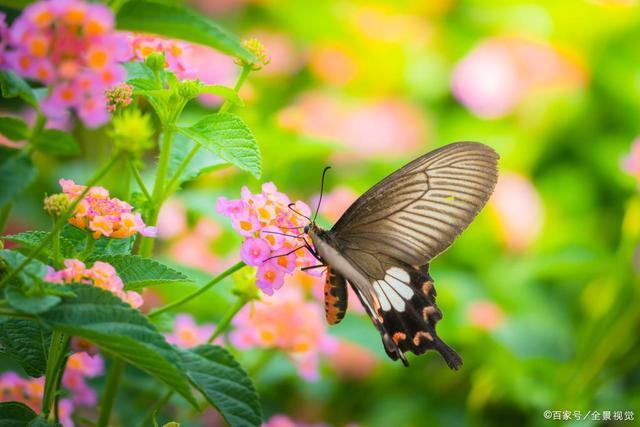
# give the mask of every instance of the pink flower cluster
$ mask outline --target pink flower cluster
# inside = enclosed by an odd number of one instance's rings
[[[34,412],[39,413],[41,407],[44,390],[44,377],[27,379],[21,377],[15,372],[9,371],[0,375],[0,402],[16,401],[24,404],[31,408]],[[74,409],[73,402],[69,399],[61,399],[59,403],[60,421],[64,427],[74,427],[71,415]]]
[[[328,335],[325,322],[323,309],[317,302],[305,300],[303,292],[299,288],[287,287],[279,292],[277,297],[270,296],[246,306],[235,316],[232,322],[236,329],[229,335],[232,344],[241,349],[256,348],[276,348],[284,351],[293,361],[302,377],[309,380],[317,379],[319,354],[331,354],[336,349],[336,340]]]
[[[133,55],[136,60],[144,61],[150,55],[154,53],[164,53],[165,57],[165,65],[167,69],[175,73],[177,77],[181,79],[194,77],[193,69],[185,61],[185,53],[189,50],[190,46],[188,43],[154,36],[138,34],[129,34],[129,39],[130,45],[133,51]]]
[[[274,291],[281,288],[286,274],[292,274],[297,267],[313,265],[317,262],[303,246],[302,231],[299,227],[304,226],[308,221],[301,215],[310,216],[310,209],[304,202],[296,201],[293,207],[299,214],[288,207],[290,200],[285,194],[278,192],[274,183],[265,183],[262,187],[262,193],[252,194],[246,186],[242,188],[241,199],[231,200],[222,197],[217,201],[216,211],[232,219],[233,228],[245,237],[241,250],[241,259],[248,265],[257,266],[257,286],[268,295],[272,295]]]
[[[45,281],[53,283],[81,283],[90,284],[109,291],[130,305],[134,308],[138,308],[144,303],[141,295],[134,291],[125,291],[123,282],[112,265],[104,262],[96,261],[91,268],[87,268],[83,262],[75,259],[66,259],[64,262],[65,268],[56,272],[52,267],[48,267],[48,271],[44,278]]]
[[[103,92],[124,79],[126,72],[121,63],[131,58],[131,50],[125,37],[114,32],[114,15],[110,9],[100,3],[91,3],[80,0],[44,0],[29,5],[11,26],[6,62],[3,66],[7,66],[21,76],[38,81],[50,87],[49,93],[41,102],[41,108],[48,117],[55,118],[66,115],[69,110],[74,110],[87,127],[97,127],[107,122],[109,117]]]
[[[86,384],[86,378],[92,378],[102,374],[104,370],[104,364],[102,359],[99,355],[91,356],[86,353],[82,352],[71,355],[68,360],[61,384],[70,392],[69,398],[61,399],[59,404],[61,424],[65,427],[73,427],[73,422],[71,416],[76,406],[90,407],[95,406],[97,399],[96,392]],[[0,375],[0,401],[16,401],[24,403],[36,412],[40,412],[44,390],[45,377],[26,379],[13,372],[9,371]]]
[[[171,334],[166,335],[167,342],[183,348],[191,348],[206,343],[215,330],[215,325],[211,324],[206,324],[201,326],[197,325],[193,317],[188,314],[179,314],[175,317],[174,330]],[[215,342],[220,344],[220,339]]]
[[[126,238],[138,232],[145,236],[156,236],[156,227],[146,226],[143,221],[140,213],[132,213],[133,207],[127,203],[116,198],[110,198],[108,189],[97,186],[91,188],[74,210],[74,215],[69,219],[69,223],[79,228],[92,230],[95,240],[102,236],[116,238]],[[75,183],[71,180],[61,179],[59,182],[64,193],[68,195],[71,201],[75,200],[82,193],[86,187]]]

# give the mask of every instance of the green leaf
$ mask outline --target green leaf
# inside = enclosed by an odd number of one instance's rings
[[[208,150],[200,150],[190,161],[181,174],[178,181],[178,185],[196,178],[203,173],[212,171],[229,164],[229,163],[212,152]],[[196,144],[196,143],[185,136],[180,134],[175,134],[171,150],[169,162],[169,176],[173,177],[176,172],[182,163]]]
[[[220,28],[210,20],[198,13],[179,4],[147,0],[128,1],[121,7],[116,16],[117,28],[123,30],[155,34],[184,40],[212,47],[230,55],[239,57],[248,61],[253,61],[253,55],[242,47],[238,39]]]
[[[3,236],[2,238],[19,244],[23,247],[29,249],[34,248],[40,244],[42,240],[48,236],[50,232],[40,231],[26,231],[18,234]],[[65,258],[70,258],[74,256],[75,251],[73,242],[64,237],[60,237],[60,247],[61,255]],[[52,247],[50,243],[43,250],[43,254],[50,256],[52,253]]]
[[[45,329],[34,320],[19,319],[11,318],[2,324],[2,328],[0,328],[0,345],[2,345],[3,352],[10,356],[18,362],[29,376],[34,377],[39,377],[45,374],[47,358],[47,350],[50,344],[51,332]]]
[[[229,113],[220,113],[205,116],[191,127],[177,127],[179,132],[206,148],[214,154],[244,170],[251,172],[257,179],[261,174],[261,161],[259,148],[252,133],[245,123],[236,115]]]
[[[0,402],[0,427],[24,427],[31,421],[37,417],[37,414],[30,408],[26,405],[20,402],[11,401],[9,402]]]
[[[131,252],[135,238],[135,235],[125,238],[109,238],[102,236],[98,239],[93,241],[94,247],[87,256],[89,258],[97,258],[108,255],[129,254]],[[88,238],[93,239],[89,235],[87,231],[76,227],[70,224],[65,224],[62,229],[61,233],[61,237],[74,245],[74,253],[83,253],[87,247]]]
[[[137,290],[150,285],[172,284],[190,282],[192,281],[184,274],[166,266],[150,258],[144,258],[132,255],[117,255],[113,256],[103,256],[99,260],[111,264],[116,270],[125,285],[125,290]]]
[[[80,151],[80,147],[78,143],[72,135],[63,131],[55,129],[46,129],[33,137],[31,141],[36,149],[49,154],[65,156],[78,154]]]
[[[15,197],[23,192],[31,183],[35,179],[37,171],[30,159],[26,154],[21,153],[5,158],[0,164],[0,207],[16,198]]]
[[[3,97],[8,98],[19,97],[29,104],[37,109],[38,105],[36,98],[31,88],[26,81],[12,71],[6,70],[0,70],[0,89]]]
[[[35,288],[27,289],[15,284],[9,284],[5,291],[5,296],[10,306],[20,311],[32,314],[37,314],[47,311],[61,302],[61,298],[57,295],[53,295],[42,292],[35,293],[36,289]]]
[[[24,284],[30,286],[34,285],[34,281],[40,282],[46,273],[47,271],[46,265],[36,259],[32,260],[18,273],[17,278]],[[15,269],[27,258],[19,252],[12,250],[0,250],[0,259],[11,269]]]
[[[27,123],[20,119],[15,117],[7,116],[0,116],[0,133],[10,140],[15,141],[20,141],[25,139],[28,137],[29,129]]]
[[[220,85],[210,85],[202,84],[200,90],[200,94],[209,94],[216,95],[222,97],[230,102],[235,105],[240,106],[244,106],[244,102],[242,100],[238,95],[236,91],[228,87]]]
[[[134,309],[109,292],[96,287],[81,284],[68,286],[77,294],[77,298],[68,298],[61,304],[41,315],[42,319],[56,329],[70,335],[82,337],[160,380],[179,393],[197,408],[197,405],[189,387],[188,379],[182,371],[180,357],[176,351],[139,311]]]
[[[260,426],[262,421],[262,412],[257,393],[251,379],[229,352],[219,346],[207,344],[186,350],[179,349],[183,364],[192,383],[206,398],[209,403],[218,409],[230,426]]]
[[[152,69],[143,62],[139,61],[129,62],[123,64],[127,71],[127,83],[133,86],[134,90],[152,90],[163,89],[160,83],[156,78]]]
[[[58,423],[54,421],[49,421],[45,419],[43,414],[39,414],[38,416],[28,423],[27,427],[62,427],[62,424]]]

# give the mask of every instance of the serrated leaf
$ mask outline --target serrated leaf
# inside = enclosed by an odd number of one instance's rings
[[[134,90],[148,90],[163,89],[157,80],[152,69],[143,62],[139,61],[134,61],[123,64],[127,71],[127,83],[133,86]]]
[[[47,358],[47,350],[49,347],[51,335],[50,331],[43,328],[38,322],[31,320],[11,318],[2,324],[2,328],[0,328],[0,344],[2,347],[2,351],[10,356],[18,362],[29,376],[34,377],[39,377],[45,374]]]
[[[192,405],[197,406],[189,386],[188,380],[182,370],[180,357],[176,351],[142,314],[110,293],[94,286],[73,284],[69,286],[78,297],[65,299],[63,303],[40,315],[43,320],[54,328],[70,335],[82,337],[160,380],[187,399]]]
[[[191,281],[187,276],[150,258],[144,258],[133,255],[117,255],[115,256],[104,256],[100,258],[100,261],[108,263],[113,266],[124,283],[126,290],[137,290],[149,285],[171,284],[182,283]]]
[[[6,287],[5,296],[10,306],[20,311],[32,314],[36,314],[44,312],[59,304],[61,300],[60,296],[48,294],[43,292],[33,293],[34,289],[26,289],[16,284],[11,284]]]
[[[32,106],[38,108],[37,100],[31,88],[25,80],[12,71],[8,70],[0,70],[0,89],[3,97],[8,98],[19,97]]]
[[[20,119],[16,117],[8,116],[0,116],[0,134],[13,141],[20,141],[25,139],[28,137],[29,129],[27,123]]]
[[[218,409],[230,426],[260,426],[262,421],[262,413],[258,396],[250,378],[230,353],[220,346],[208,344],[189,349],[179,349],[183,364],[192,383],[206,398],[209,403]]]
[[[29,249],[34,248],[41,243],[41,241],[49,235],[49,232],[41,231],[26,231],[18,234],[3,236],[2,238],[19,244],[23,247]],[[60,237],[60,249],[61,255],[65,258],[71,258],[75,253],[74,244],[64,237]],[[50,256],[52,253],[51,243],[43,249],[43,253]]]
[[[66,132],[56,129],[45,129],[34,136],[31,140],[36,149],[49,154],[65,156],[74,155],[80,153],[80,147],[78,143],[72,135]]]
[[[31,183],[35,178],[37,171],[30,159],[26,154],[21,153],[5,158],[0,164],[0,207],[16,198],[15,197],[23,192]]]
[[[135,235],[125,238],[109,238],[102,236],[93,242],[94,247],[87,256],[89,258],[98,258],[102,256],[123,254],[127,254],[131,253],[135,237]],[[65,224],[62,229],[61,233],[61,237],[71,243],[74,247],[74,253],[83,253],[87,247],[88,237],[87,231],[76,227],[70,224]]]
[[[0,402],[0,427],[24,427],[31,421],[37,417],[37,414],[28,406],[20,402],[11,401],[9,402]]]
[[[119,10],[116,17],[117,29],[139,32],[156,34],[209,46],[228,54],[242,58],[248,61],[253,61],[253,55],[243,48],[237,38],[218,27],[215,23],[194,11],[179,4],[147,0],[138,0],[125,3]]]
[[[47,271],[46,265],[36,259],[32,260],[18,273],[17,277],[24,285],[32,286],[35,281],[41,281]],[[0,258],[11,270],[16,268],[27,258],[19,252],[12,250],[0,250]]]
[[[194,179],[204,173],[212,171],[229,164],[229,163],[210,151],[205,149],[200,149],[198,153],[192,158],[181,174],[177,184],[179,185],[183,183]],[[171,150],[169,165],[169,176],[172,177],[176,172],[189,153],[197,143],[191,140],[185,136],[180,134],[175,134]]]
[[[229,113],[219,113],[205,116],[191,127],[177,127],[179,132],[202,146],[216,155],[242,169],[251,172],[257,179],[261,174],[261,161],[259,148],[252,133],[245,123],[236,115]]]

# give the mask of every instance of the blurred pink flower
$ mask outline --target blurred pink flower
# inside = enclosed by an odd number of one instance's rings
[[[352,52],[350,52],[347,45],[338,43],[329,43],[316,46],[309,56],[309,67],[312,73],[321,81],[336,85],[345,85],[354,79],[358,72],[358,65]]]
[[[637,137],[632,143],[631,149],[629,154],[623,158],[622,163],[622,169],[626,172],[634,177],[640,182],[640,137]]]
[[[190,43],[150,35],[133,33],[126,33],[133,52],[134,59],[143,61],[150,55],[154,53],[164,53],[166,63],[165,65],[167,69],[175,73],[179,79],[192,78],[196,75],[193,67],[186,63],[185,58],[186,54],[191,47]]]
[[[109,291],[134,308],[138,308],[143,304],[143,300],[140,294],[134,291],[124,291],[124,284],[114,268],[110,264],[96,260],[91,268],[86,268],[84,263],[76,259],[66,259],[64,262],[65,268],[58,271],[49,266],[46,274],[44,280],[51,283],[83,283],[92,285]]]
[[[309,380],[317,379],[318,374],[317,370],[318,358],[319,354],[329,354],[335,350],[335,339],[329,336],[326,329],[322,307],[317,302],[305,300],[302,289],[290,287],[281,289],[277,296],[267,296],[244,307],[233,320],[234,329],[230,336],[231,342],[239,348],[276,348],[285,352],[293,361],[302,377]]]
[[[74,210],[74,214],[67,222],[81,229],[88,229],[92,231],[95,240],[102,236],[114,238],[125,238],[133,235],[138,232],[145,236],[156,236],[156,227],[146,226],[143,221],[140,213],[132,213],[133,207],[127,203],[116,198],[109,198],[109,191],[103,187],[96,186],[91,188]],[[77,184],[72,180],[60,179],[59,183],[64,193],[73,201],[81,194],[85,187]]]
[[[262,424],[262,427],[327,427],[327,424],[317,423],[312,424],[299,422],[294,420],[283,414],[277,414],[272,416],[269,420]]]
[[[496,215],[502,238],[509,250],[516,251],[522,251],[529,247],[536,239],[542,230],[544,219],[544,208],[541,198],[533,184],[524,176],[511,172],[502,172],[490,201],[490,205]]]
[[[516,38],[499,37],[483,41],[464,57],[458,64],[454,72],[452,87],[454,96],[475,114],[481,117],[494,118],[506,115],[513,111],[526,95],[536,90],[563,88],[581,88],[586,82],[586,73],[576,60],[552,45]]]
[[[39,413],[41,408],[44,390],[44,383],[45,377],[25,379],[14,372],[8,371],[0,375],[0,402],[15,401],[23,403],[28,406],[34,411]],[[71,417],[74,410],[74,403],[69,399],[61,399],[59,403],[59,411],[60,421],[63,427],[74,427],[74,423]]]
[[[319,213],[332,222],[335,223],[346,210],[358,197],[357,193],[349,187],[345,186],[337,186],[323,196],[322,204],[320,207]],[[312,200],[312,205],[317,206],[319,199],[319,195],[315,195]]]
[[[262,187],[262,193],[252,194],[246,186],[241,189],[241,199],[229,200],[224,197],[219,198],[216,205],[217,212],[230,218],[234,229],[245,238],[242,245],[241,256],[244,262],[257,267],[257,286],[268,295],[272,295],[274,291],[282,287],[286,275],[290,274],[298,267],[314,264],[315,258],[303,247],[301,227],[308,222],[302,215],[309,216],[311,212],[309,206],[299,200],[294,203],[293,210],[288,207],[290,200],[284,193],[278,192],[274,183],[265,183]]]
[[[91,356],[84,352],[72,354],[68,360],[62,380],[63,386],[71,392],[71,399],[74,404],[84,406],[94,406],[97,402],[97,394],[86,382],[86,378],[92,378],[104,373],[104,363],[100,355]]]
[[[122,80],[126,73],[121,63],[130,59],[130,52],[126,39],[113,32],[114,19],[112,11],[102,4],[84,2],[80,0],[43,0],[27,6],[11,26],[8,48],[5,61],[0,65],[11,69],[23,77],[39,81],[51,89],[41,102],[42,111],[50,118],[64,118],[71,109],[89,127],[97,127],[107,122],[109,117],[106,108],[106,101],[103,95],[104,90]]]
[[[0,11],[0,68],[4,68],[3,67],[5,60],[5,50],[7,46],[7,42],[9,37],[9,29],[6,23],[6,14]]]
[[[193,317],[188,314],[179,314],[175,317],[173,333],[166,335],[167,342],[183,348],[191,348],[206,343],[215,330],[215,325],[211,324],[197,325]],[[221,338],[217,338],[216,343],[221,344]]]
[[[238,73],[238,67],[233,63],[233,58],[208,47],[195,44],[191,44],[184,54],[184,62],[190,69],[194,70],[194,75],[205,84],[219,84],[231,87],[235,84],[236,77]],[[216,106],[222,103],[222,98],[214,95],[204,94],[197,99],[203,104],[207,106]],[[244,99],[242,92],[241,97]]]
[[[505,316],[503,311],[493,302],[486,300],[477,300],[468,305],[467,311],[467,315],[471,324],[476,327],[488,331],[493,331],[503,324]]]
[[[331,365],[340,378],[347,378],[360,379],[365,378],[371,375],[379,363],[378,357],[371,351],[357,344],[342,340],[338,340],[335,352],[330,355],[328,359]]]
[[[183,204],[177,199],[168,199],[163,205],[159,213],[157,224],[158,236],[163,239],[170,239],[184,232],[187,227],[187,223],[186,210]]]
[[[278,113],[278,123],[283,129],[300,133],[317,138],[338,141],[360,156],[395,156],[414,151],[428,142],[428,128],[421,112],[416,106],[400,99],[389,99],[369,101],[353,105],[343,104],[326,95],[312,92],[305,94],[296,102]]]
[[[219,224],[215,220],[204,217],[199,219],[194,229],[187,232],[177,238],[170,248],[170,253],[173,259],[183,264],[201,269],[208,272],[214,273],[219,272],[223,265],[222,260],[214,254],[211,248],[212,243],[221,235],[222,230]]]

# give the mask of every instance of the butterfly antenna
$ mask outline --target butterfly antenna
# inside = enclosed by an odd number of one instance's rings
[[[290,203],[288,206],[289,210],[290,209],[297,214],[311,221],[311,219],[305,215],[304,215],[292,207],[292,206],[296,205],[294,203]],[[297,226],[296,228],[298,228]]]
[[[324,168],[322,175],[320,192],[320,196],[318,202],[313,218],[312,222],[316,223],[315,222],[317,216],[320,208],[323,196],[324,190],[324,186],[326,172],[332,167],[328,166]]]
[[[266,230],[261,230],[261,233],[265,233],[272,234],[280,235],[288,237],[297,238],[302,238],[302,236],[298,235],[283,233],[278,232],[274,231]]]

